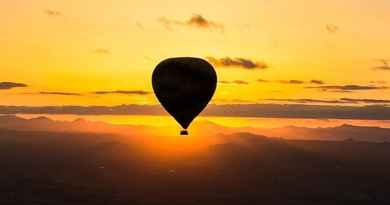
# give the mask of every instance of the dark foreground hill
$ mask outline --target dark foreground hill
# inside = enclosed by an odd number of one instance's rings
[[[0,205],[47,204],[98,205],[107,204],[114,205],[183,204],[204,205],[272,204],[390,204],[390,143],[380,143],[357,142],[352,140],[340,141],[298,141],[275,139],[244,133],[217,136],[224,142],[210,145],[205,149],[189,153],[169,153],[169,147],[156,152],[156,146],[150,146],[146,143],[128,137],[105,134],[71,133],[56,133],[52,132],[0,130],[0,162],[2,166],[0,174]]]

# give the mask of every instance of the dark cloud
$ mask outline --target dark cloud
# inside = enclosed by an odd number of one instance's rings
[[[248,85],[249,83],[249,82],[242,80],[236,80],[232,81],[219,81],[219,83],[224,84],[233,84],[244,85]]]
[[[99,48],[97,49],[96,50],[95,48],[94,53],[107,55],[111,54],[111,51],[109,49]]]
[[[232,82],[230,81],[219,81],[219,83],[224,84],[230,84]]]
[[[58,16],[62,16],[62,13],[58,11],[50,9],[45,9],[44,12],[46,15],[55,17]]]
[[[374,67],[375,69],[384,70],[390,70],[390,66],[389,64],[390,60],[386,59],[378,59],[375,61],[380,61],[378,62],[382,63],[382,65]]]
[[[306,82],[299,80],[281,80],[277,82],[280,82],[278,83],[287,84],[303,84]]]
[[[249,82],[241,80],[236,80],[234,81],[233,82],[233,83],[238,84],[249,84]]]
[[[341,98],[337,100],[312,99],[264,99],[268,101],[281,102],[301,103],[305,104],[306,103],[312,103],[331,104],[356,104],[360,103],[369,104],[385,104],[390,103],[390,100],[376,99],[363,99],[345,98]]]
[[[218,59],[213,57],[206,57],[207,60],[212,64],[217,67],[238,67],[246,69],[264,69],[268,68],[268,65],[266,63],[262,62],[257,62],[253,60],[244,58],[233,58],[227,57]]]
[[[140,90],[117,90],[113,91],[96,91],[92,93],[95,94],[100,95],[115,94],[132,95],[149,95],[151,92]]]
[[[339,92],[351,92],[356,91],[373,90],[377,90],[386,89],[389,87],[382,86],[364,85],[325,85],[321,86],[315,86],[307,87],[305,88],[314,89],[320,89],[324,91]]]
[[[339,31],[339,27],[337,25],[331,24],[327,24],[326,26],[326,30],[330,33],[337,33],[335,32]]]
[[[213,26],[213,23],[207,20],[202,16],[197,14],[194,14],[187,22],[188,25],[191,25],[203,28],[209,28],[209,27]]]
[[[71,96],[81,96],[83,95],[79,93],[67,92],[55,92],[41,91],[43,92],[39,92],[38,94],[43,95],[56,95]]]
[[[331,105],[316,105],[294,104],[238,104],[234,105],[230,104],[231,105],[209,105],[202,114],[206,116],[254,117],[270,117],[293,118],[302,118],[325,119],[372,119],[381,120],[390,119],[390,107],[382,105],[361,106]]]
[[[386,65],[382,65],[384,66],[379,66],[375,67],[375,69],[386,70],[390,70],[390,66]]]
[[[258,79],[257,82],[263,83],[267,83],[270,82],[270,81],[262,79]]]
[[[315,84],[325,84],[324,81],[320,80],[311,80],[310,83]]]
[[[185,26],[211,30],[221,31],[225,30],[223,24],[214,22],[209,20],[198,14],[193,14],[188,20],[182,21],[178,20],[174,20],[167,18],[163,17],[158,20],[161,23],[168,29],[171,30],[173,26]]]
[[[385,104],[390,103],[390,100],[378,99],[363,99],[347,98],[343,98],[339,99],[345,102],[354,103],[359,103],[376,104]]]
[[[390,120],[390,107],[383,105],[358,106],[334,105],[318,105],[296,104],[230,104],[220,105],[210,104],[202,114],[204,116],[238,117],[258,117],[293,118],[331,119],[350,119],[383,120]],[[56,106],[40,107],[18,106],[0,106],[0,114],[66,114],[89,115],[100,115],[104,114],[115,115],[165,115],[167,114],[160,105],[123,105],[119,106]]]
[[[8,82],[0,82],[0,90],[5,90],[14,88],[27,87],[27,85],[22,83]]]

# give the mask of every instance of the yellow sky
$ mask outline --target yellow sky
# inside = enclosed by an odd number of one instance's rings
[[[289,98],[336,99],[344,97],[355,98],[389,99],[390,93],[388,89],[366,90],[344,93],[303,88],[309,86],[319,86],[310,84],[292,85],[275,82],[258,84],[257,79],[263,79],[272,81],[285,80],[323,80],[328,85],[338,85],[387,86],[369,81],[389,81],[390,71],[372,69],[383,64],[373,59],[390,59],[390,2],[386,0],[296,0],[288,1],[284,0],[212,1],[207,0],[187,1],[176,0],[170,1],[86,0],[1,0],[0,15],[0,82],[8,81],[28,84],[28,88],[16,88],[9,90],[0,90],[1,105],[108,105],[156,102],[153,95],[120,95],[116,94],[100,96],[89,93],[94,91],[129,90],[141,90],[152,91],[150,79],[155,65],[165,58],[175,56],[190,56],[223,58],[228,56],[232,58],[237,57],[266,62],[270,67],[264,70],[251,70],[240,68],[217,68],[219,80],[245,80],[249,85],[219,84],[214,102],[237,102],[237,100],[255,102],[270,98]],[[169,30],[158,20],[162,18],[185,22],[195,14],[199,14],[208,20],[224,25],[224,32],[182,25],[175,25]],[[36,94],[43,91],[48,92],[64,92],[81,93],[81,96],[42,95]],[[338,26],[335,32],[327,32],[326,25]]]

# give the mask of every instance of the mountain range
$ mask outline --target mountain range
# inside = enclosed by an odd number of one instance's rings
[[[318,140],[341,141],[348,140],[374,142],[390,142],[390,129],[378,127],[357,126],[346,124],[334,127],[325,127],[313,128],[290,126],[275,128],[244,127],[236,128],[226,127],[207,120],[204,120],[199,122],[195,122],[190,129],[191,135],[206,137],[227,135],[237,133],[248,133],[275,138],[303,140]],[[61,121],[53,120],[47,117],[40,117],[27,119],[13,115],[2,115],[0,118],[0,129],[23,131],[34,131],[63,132],[68,133],[72,132],[95,133],[105,133],[138,136],[148,136],[152,135],[159,136],[169,134],[176,134],[172,131],[180,130],[177,128],[134,125],[118,125],[102,122],[88,121],[81,118],[73,121]],[[168,132],[162,132],[165,130],[171,130]]]

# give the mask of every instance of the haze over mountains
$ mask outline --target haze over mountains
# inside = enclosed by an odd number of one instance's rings
[[[314,128],[299,127],[295,126],[290,126],[275,128],[244,127],[236,128],[226,127],[206,120],[196,122],[191,126],[190,131],[195,137],[200,136],[204,136],[213,137],[222,134],[233,134],[246,132],[269,137],[300,140],[324,140],[337,141],[350,140],[372,142],[390,142],[390,129],[386,128],[356,126],[345,124],[341,126],[334,127]],[[45,117],[39,117],[30,119],[26,119],[12,115],[2,115],[0,118],[0,129],[31,131],[65,132],[68,133],[74,132],[97,133],[106,133],[126,135],[149,136],[164,136],[168,132],[161,132],[167,129],[179,130],[179,128],[146,126],[138,125],[115,125],[103,122],[88,121],[81,118],[73,121],[58,121]]]

